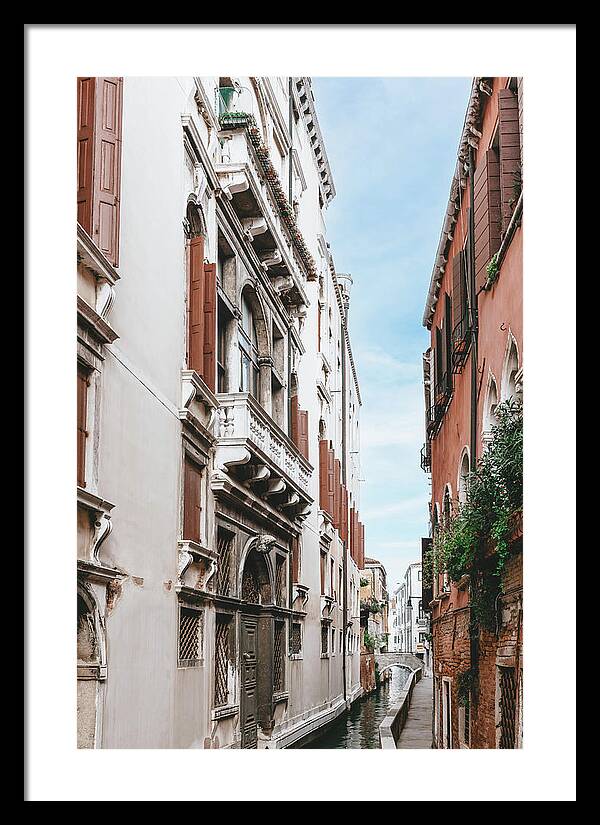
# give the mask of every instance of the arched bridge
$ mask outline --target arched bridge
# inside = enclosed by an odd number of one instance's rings
[[[408,653],[383,653],[375,654],[375,660],[379,667],[379,670],[382,671],[387,668],[394,665],[399,665],[413,669],[423,668],[423,661],[415,655]]]

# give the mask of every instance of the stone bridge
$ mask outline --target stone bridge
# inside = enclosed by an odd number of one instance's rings
[[[382,671],[393,665],[399,665],[413,669],[423,668],[423,661],[415,655],[408,653],[393,653],[383,653],[375,654],[375,660],[379,667],[379,670]]]

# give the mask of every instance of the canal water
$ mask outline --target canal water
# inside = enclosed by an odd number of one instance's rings
[[[390,707],[396,704],[411,671],[395,665],[391,670],[391,678],[370,694],[354,702],[350,710],[333,722],[322,734],[305,745],[305,749],[379,749],[379,726],[388,713]]]

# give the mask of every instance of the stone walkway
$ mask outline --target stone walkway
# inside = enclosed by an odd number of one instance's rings
[[[396,747],[408,749],[431,748],[432,744],[432,677],[422,677],[413,690],[411,702],[406,723],[401,733]]]

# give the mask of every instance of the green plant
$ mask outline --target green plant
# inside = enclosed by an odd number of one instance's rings
[[[498,259],[498,255],[496,252],[493,256],[489,262],[486,267],[487,278],[485,286],[485,289],[489,289],[493,284],[497,280],[499,271]]]
[[[472,634],[477,634],[480,627],[490,630],[494,629],[497,598],[501,592],[503,575],[516,523],[522,513],[523,497],[523,411],[521,402],[510,399],[496,407],[496,425],[492,428],[491,441],[475,469],[469,476],[467,499],[453,519],[436,532],[433,542],[433,570],[437,573],[446,571],[452,580],[457,581],[466,573],[471,577],[470,594]]]
[[[362,577],[360,579],[360,585],[361,587],[365,587],[369,585],[371,583],[370,580],[370,579]]]
[[[471,693],[475,687],[476,679],[476,675],[471,669],[458,674],[457,681],[457,688],[458,704],[469,707]]]

